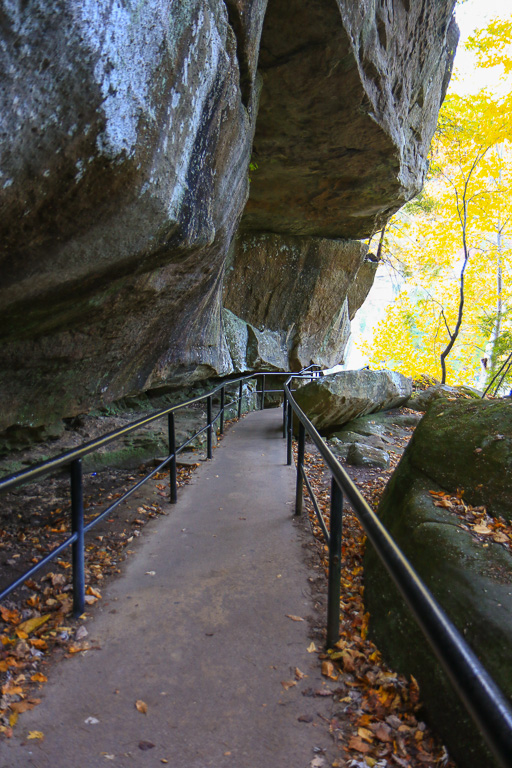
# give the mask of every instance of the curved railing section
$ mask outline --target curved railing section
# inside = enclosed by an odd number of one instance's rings
[[[287,436],[287,463],[292,464],[292,426],[295,415],[298,423],[297,481],[296,492],[296,515],[302,514],[304,483],[313,501],[314,508],[329,545],[329,570],[327,631],[329,647],[339,639],[340,576],[343,493],[345,495],[382,562],[396,585],[466,708],[503,768],[512,768],[512,709],[509,702],[467,643],[428,589],[377,516],[367,503],[309,419],[294,399],[290,387],[291,376],[284,387],[283,423]],[[331,474],[331,501],[330,532],[326,527],[305,471],[304,458],[306,433],[312,439]]]

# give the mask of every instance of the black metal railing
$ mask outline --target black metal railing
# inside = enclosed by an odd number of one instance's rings
[[[237,417],[241,417],[243,397],[260,396],[259,408],[263,409],[266,395],[278,392],[282,395],[282,389],[267,389],[267,376],[288,377],[290,373],[268,373],[263,374],[251,374],[234,379],[224,381],[209,392],[139,419],[125,426],[48,460],[0,479],[0,492],[34,481],[41,477],[68,469],[70,477],[71,521],[71,535],[38,561],[35,565],[18,577],[0,592],[0,601],[6,597],[71,546],[73,611],[75,617],[83,613],[85,605],[85,534],[92,528],[109,515],[143,485],[164,469],[169,468],[170,502],[177,503],[177,456],[202,434],[206,432],[206,457],[212,459],[213,433],[217,423],[220,434],[224,432],[225,412],[236,406]],[[168,418],[168,456],[151,471],[86,524],[84,520],[83,477],[82,461],[84,457],[122,437],[164,417]],[[175,412],[206,400],[206,424],[180,445],[176,447]],[[244,395],[244,384],[256,379],[256,389]],[[238,388],[237,395],[226,404],[226,391],[234,387]],[[218,412],[213,413],[213,401],[217,394],[220,402]],[[259,378],[260,390],[257,383]]]
[[[296,515],[302,514],[304,483],[329,546],[329,569],[327,621],[327,645],[332,646],[339,639],[341,545],[343,499],[345,495],[382,562],[404,598],[414,617],[449,678],[455,690],[501,766],[512,768],[512,706],[401,551],[374,511],[369,506],[304,412],[296,402],[289,387],[292,375],[284,386],[283,423],[287,441],[287,464],[292,464],[292,444],[294,415],[298,425]],[[331,502],[330,531],[328,531],[305,471],[304,454],[306,432],[314,443],[331,474]]]

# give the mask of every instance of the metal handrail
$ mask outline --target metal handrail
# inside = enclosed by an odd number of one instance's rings
[[[329,581],[331,583],[331,566],[337,575],[338,593],[330,589],[328,599],[336,604],[328,605],[328,643],[333,644],[334,636],[339,634],[339,563],[332,562],[332,556],[341,557],[341,547],[332,555],[330,550],[336,550],[339,541],[332,541],[341,532],[342,494],[345,494],[376,552],[407,603],[414,617],[453,685],[459,697],[482,734],[502,768],[512,768],[512,708],[509,701],[484,667],[468,644],[428,589],[373,510],[370,507],[311,422],[294,399],[289,386],[292,376],[284,384],[288,463],[291,464],[292,421],[294,413],[299,421],[299,434],[297,472],[296,514],[302,513],[302,483],[305,433],[308,433],[330,471],[332,479]]]
[[[78,616],[83,613],[85,606],[85,582],[84,537],[87,532],[160,471],[169,466],[170,502],[177,503],[177,475],[176,460],[178,455],[202,433],[207,432],[207,459],[212,459],[213,428],[219,421],[219,433],[223,434],[225,413],[227,409],[237,406],[237,416],[241,417],[244,382],[260,378],[261,386],[247,396],[260,395],[260,409],[264,407],[265,395],[271,392],[282,392],[282,390],[266,390],[266,376],[290,376],[290,372],[251,373],[234,379],[225,380],[207,393],[146,416],[55,457],[4,477],[0,479],[0,492],[32,481],[63,468],[69,468],[70,473],[71,519],[71,535],[58,545],[49,553],[0,592],[0,601],[53,560],[68,546],[72,547],[73,615]],[[168,420],[169,453],[167,457],[155,468],[85,525],[84,518],[82,461],[85,456],[136,430],[166,416]],[[177,411],[205,400],[207,405],[206,425],[176,448],[174,415]],[[226,405],[225,398],[226,389],[238,384],[238,395]],[[220,393],[220,406],[216,415],[212,414],[213,397]]]

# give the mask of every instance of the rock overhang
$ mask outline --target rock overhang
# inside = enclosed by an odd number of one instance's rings
[[[453,51],[452,0],[405,9],[403,0],[358,3],[312,0],[302,3],[258,0],[187,0],[181,3],[162,0],[112,7],[108,0],[31,0],[6,9],[1,56],[0,230],[2,234],[0,304],[0,389],[4,403],[2,427],[15,422],[38,425],[176,378],[229,373],[233,367],[224,338],[221,311],[223,268],[247,200],[250,154],[259,167],[251,173],[251,195],[241,227],[307,238],[352,238],[367,235],[419,185],[424,168],[428,131],[432,130]],[[391,64],[396,56],[395,73],[404,72],[403,38],[413,45],[403,93],[424,85],[415,105],[408,96],[389,98]],[[305,58],[297,72],[299,90],[290,87],[282,104],[275,72],[293,74],[292,60],[300,61],[300,44]],[[389,63],[373,50],[377,33],[384,39]],[[258,137],[251,147],[257,117]]]
[[[263,84],[252,156],[257,168],[252,175],[251,191],[242,222],[243,229],[328,237],[365,238],[377,230],[397,208],[416,194],[422,186],[427,166],[426,158],[449,77],[458,34],[452,15],[454,3],[407,3],[402,0],[356,3],[346,0],[270,0],[263,28],[259,66]]]

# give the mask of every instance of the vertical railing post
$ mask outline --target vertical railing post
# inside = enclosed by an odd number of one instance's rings
[[[283,438],[286,438],[287,434],[287,413],[288,407],[286,391],[284,389],[283,406]]]
[[[221,436],[224,432],[224,420],[225,398],[225,387],[222,386],[220,394],[220,427],[219,429]]]
[[[287,424],[287,464],[289,467],[292,463],[292,435],[293,419],[293,415],[291,403],[288,403]]]
[[[327,647],[332,648],[339,639],[340,615],[340,594],[341,560],[342,525],[343,503],[343,493],[333,477],[331,483],[331,505],[330,522],[329,555],[328,590],[327,625]]]
[[[212,459],[212,397],[210,394],[207,398],[207,459]]]
[[[242,410],[243,385],[243,381],[241,380],[240,379],[239,386],[238,403],[238,407],[237,414],[238,418],[241,418]]]
[[[84,556],[84,526],[82,460],[78,459],[71,463],[70,471],[71,485],[71,525],[72,533],[77,535],[72,545],[72,569],[73,591],[73,614],[76,619],[84,612],[85,604],[85,579]]]
[[[264,373],[261,377],[261,393],[260,410],[264,410],[265,392],[265,376]]]
[[[169,466],[170,499],[170,503],[177,503],[177,471],[176,452],[175,429],[175,421],[174,412],[170,412],[168,415],[168,431],[169,455],[172,456]]]
[[[297,467],[296,493],[295,516],[301,516],[303,509],[303,480],[302,476],[304,463],[305,445],[305,428],[301,421],[299,424],[298,446]]]

